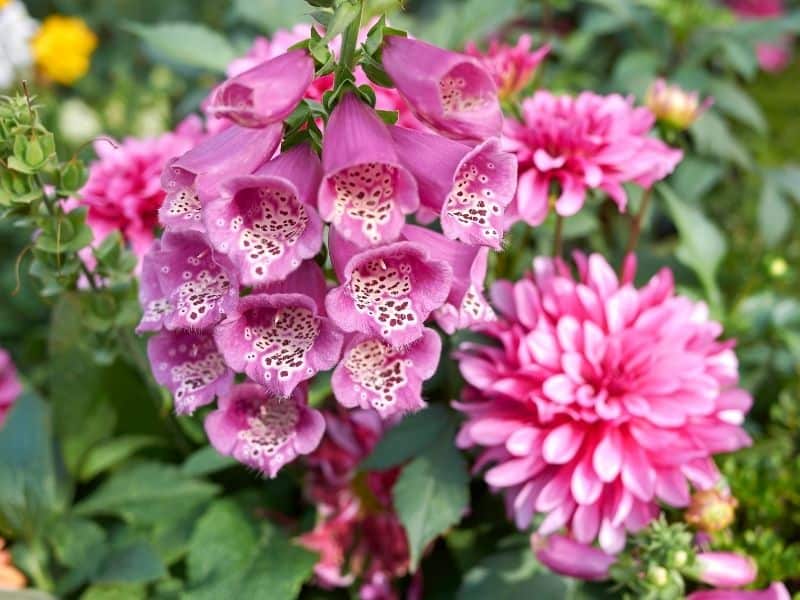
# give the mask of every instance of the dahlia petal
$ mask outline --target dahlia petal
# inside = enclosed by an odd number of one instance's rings
[[[543,465],[536,457],[527,457],[512,459],[506,461],[499,465],[494,467],[486,472],[485,479],[488,484],[495,487],[508,487],[516,485],[527,480],[540,471]]]
[[[514,499],[513,508],[514,521],[517,528],[523,530],[530,526],[535,510],[535,500],[542,486],[537,484],[535,479],[525,484],[519,491]]]
[[[441,351],[441,341],[437,332],[426,328],[421,338],[404,347],[395,348],[381,340],[361,334],[354,334],[345,346],[342,360],[332,374],[332,389],[339,403],[350,408],[357,406],[374,409],[384,418],[397,414],[418,410],[426,406],[421,396],[422,382],[433,375],[438,364]]]
[[[695,459],[681,466],[682,472],[693,485],[700,489],[708,489],[714,486],[719,479],[719,472],[711,459]]]
[[[658,497],[671,506],[676,507],[683,507],[688,505],[690,500],[689,488],[685,478],[679,469],[660,469],[657,476],[655,493]]]
[[[173,331],[162,331],[148,341],[148,356],[155,379],[160,384],[168,388],[173,395],[175,411],[179,414],[192,414],[198,407],[212,403],[215,396],[226,394],[233,384],[233,372],[229,369],[210,334]]]
[[[550,431],[544,439],[542,447],[542,455],[547,462],[551,464],[565,464],[571,461],[577,453],[583,442],[585,433],[584,429],[572,423],[568,422],[561,425]]]
[[[563,217],[571,216],[577,213],[584,204],[586,189],[577,179],[570,177],[565,177],[561,179],[561,194],[555,204],[556,212]]]
[[[538,534],[531,537],[533,549],[539,561],[553,571],[560,574],[585,580],[596,581],[607,579],[610,566],[615,562],[615,558],[596,548],[583,544],[561,535],[552,535],[545,538]]]
[[[368,333],[379,336],[394,346],[401,346],[412,342],[420,337],[424,330],[423,324],[432,311],[441,306],[448,296],[451,284],[452,270],[445,262],[431,259],[423,246],[409,242],[397,242],[390,245],[362,252],[351,259],[345,270],[343,284],[329,292],[326,301],[327,312],[344,331]]]
[[[581,326],[577,319],[571,315],[567,315],[559,318],[556,328],[558,340],[562,350],[572,352],[580,351],[582,348],[582,343]]]
[[[333,111],[327,123],[323,149],[324,178],[319,189],[318,201],[319,211],[324,220],[330,223],[348,240],[362,247],[388,243],[397,239],[405,222],[405,215],[417,210],[419,202],[416,180],[400,163],[393,146],[391,136],[386,126],[372,109],[351,93],[345,96]]]
[[[518,183],[516,197],[514,201],[514,210],[517,216],[531,226],[535,227],[543,223],[547,216],[549,208],[549,186],[550,180],[546,177],[531,168],[520,175]]]
[[[547,536],[559,530],[566,525],[574,513],[576,507],[574,501],[568,500],[559,505],[548,513],[546,517],[541,522],[537,530],[538,535]]]
[[[490,296],[492,303],[498,311],[502,313],[506,318],[517,319],[516,306],[514,299],[514,292],[515,288],[514,284],[506,280],[498,280],[491,285],[490,292]]]
[[[588,504],[586,505],[579,505],[576,509],[571,522],[571,531],[577,542],[588,544],[597,536],[600,524],[600,519],[599,508],[597,504]]]
[[[566,405],[574,402],[575,384],[566,375],[560,374],[549,377],[544,383],[542,389],[545,395],[552,400],[557,403]]]
[[[621,472],[622,482],[633,495],[643,501],[650,501],[654,495],[656,478],[656,472],[645,455],[631,440],[623,444],[623,464]]]
[[[699,579],[707,584],[723,587],[736,587],[750,584],[755,580],[757,573],[756,565],[750,558],[739,554],[728,552],[701,552],[696,555],[696,559],[699,570]]]
[[[570,482],[572,475],[572,469],[564,469],[555,474],[543,488],[536,502],[536,509],[541,512],[548,512],[560,506],[566,505],[570,489]]]
[[[520,457],[530,455],[540,442],[541,438],[540,430],[533,427],[523,427],[514,431],[505,443],[506,448],[512,455]],[[554,462],[549,460],[546,462]]]
[[[592,468],[590,455],[577,464],[572,476],[571,483],[571,491],[574,498],[579,505],[590,505],[596,503],[602,492],[603,488],[603,483],[597,477]]]
[[[445,50],[418,40],[397,36],[387,36],[384,41],[382,56],[383,65],[401,95],[418,118],[444,135],[455,138],[480,140],[500,134],[503,120],[495,84],[490,74],[473,58]]]
[[[298,49],[279,55],[225,81],[216,88],[209,103],[205,108],[209,115],[217,118],[225,117],[244,127],[261,128],[279,122],[288,117],[300,101],[314,78],[314,63],[307,51]]]
[[[625,541],[626,537],[624,527],[614,527],[609,519],[605,518],[601,522],[600,531],[598,537],[599,544],[604,551],[609,554],[615,554],[623,550],[625,546]]]
[[[513,288],[513,295],[516,306],[516,314],[519,321],[525,325],[532,328],[536,326],[539,318],[540,310],[535,300],[536,294],[534,285],[529,281],[523,280],[515,284]],[[550,348],[554,348],[554,341],[550,337],[545,344]]]
[[[603,437],[596,447],[593,456],[593,465],[594,469],[601,481],[609,483],[614,480],[620,472],[623,460],[622,449],[622,442],[618,430],[612,426],[606,429]]]

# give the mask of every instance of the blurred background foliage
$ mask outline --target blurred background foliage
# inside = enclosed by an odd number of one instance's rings
[[[522,32],[554,48],[538,72],[535,86],[572,94],[585,89],[632,94],[640,101],[658,75],[715,100],[714,105],[686,133],[672,133],[671,143],[683,147],[687,157],[657,197],[639,249],[641,279],[665,265],[674,268],[681,291],[706,300],[736,343],[744,383],[757,400],[747,424],[755,446],[720,462],[739,504],[734,527],[715,535],[722,546],[742,550],[759,560],[759,587],[778,579],[800,590],[800,177],[799,60],[774,74],[759,69],[753,44],[800,30],[800,12],[791,9],[785,18],[770,22],[742,21],[711,0],[410,0],[389,19],[417,37],[454,48],[496,35],[513,41]],[[256,558],[287,553],[286,561],[257,577],[263,598],[293,597],[310,571],[309,555],[289,545],[285,536],[309,527],[314,513],[299,500],[299,467],[288,468],[274,481],[262,482],[208,449],[199,417],[170,417],[169,400],[135,368],[142,344],[133,339],[129,356],[109,356],[87,331],[74,297],[52,305],[38,299],[27,275],[26,236],[1,226],[0,245],[0,346],[9,348],[34,389],[51,400],[53,416],[35,399],[15,419],[39,419],[58,436],[62,450],[55,456],[46,439],[25,442],[47,489],[30,482],[38,497],[37,509],[56,517],[46,536],[32,534],[14,546],[15,562],[66,597],[101,598],[244,597],[225,576],[225,569],[243,578]],[[30,13],[39,20],[53,13],[79,15],[100,38],[89,75],[70,87],[59,87],[33,77],[30,82],[42,105],[45,122],[59,135],[62,159],[76,151],[90,159],[87,142],[102,132],[114,137],[155,135],[196,110],[230,59],[245,52],[255,37],[308,20],[309,6],[299,0],[25,0]],[[432,548],[422,566],[427,598],[599,597],[616,594],[541,573],[526,541],[504,518],[500,500],[473,481],[471,513]],[[620,260],[629,224],[596,201],[564,225],[566,248],[594,249]],[[516,228],[506,251],[496,259],[494,276],[518,277],[536,253],[549,253],[555,224],[549,220],[540,229]],[[425,392],[432,398],[450,399],[455,381],[454,366],[447,363]],[[255,507],[264,514],[288,514],[291,524],[284,533],[264,519],[254,522],[245,510]],[[3,497],[4,464],[0,464],[0,501],[17,502],[16,518],[47,522],[20,509],[19,499]],[[303,598],[348,597],[304,588]],[[0,531],[14,529],[8,514],[0,514]],[[375,10],[396,4],[391,0],[372,0]],[[12,422],[1,437],[14,436]],[[2,439],[0,446],[13,447],[14,440]]]

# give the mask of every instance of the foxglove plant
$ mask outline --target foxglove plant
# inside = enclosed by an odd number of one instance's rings
[[[0,428],[7,417],[6,416],[19,396],[22,390],[15,367],[8,352],[4,349],[0,349]]]
[[[214,133],[166,165],[161,180],[166,196],[159,214],[164,233],[143,259],[140,297],[144,313],[139,332],[156,332],[149,342],[149,355],[156,378],[174,394],[176,411],[187,414],[219,397],[217,407],[206,419],[206,429],[213,447],[272,477],[288,462],[315,449],[326,425],[308,402],[307,390],[318,373],[333,369],[331,389],[342,407],[367,409],[388,420],[425,406],[422,384],[436,372],[442,347],[438,332],[426,325],[434,319],[448,331],[495,317],[483,297],[489,250],[502,248],[505,209],[514,197],[517,160],[500,146],[501,114],[493,78],[476,59],[406,39],[379,20],[357,50],[359,19],[355,19],[339,40],[329,43],[312,28],[309,37],[280,53],[263,43],[215,89],[203,108],[215,119]],[[392,122],[423,126],[412,117],[385,113],[387,107],[408,107],[435,131],[423,134]],[[433,76],[426,76],[405,56],[408,52],[429,61]],[[392,79],[398,90],[366,83],[385,67],[380,83]],[[407,222],[429,223],[438,219],[443,234]],[[248,382],[233,386],[234,373],[244,374]]]

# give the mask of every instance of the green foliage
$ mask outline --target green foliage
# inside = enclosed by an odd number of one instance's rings
[[[159,58],[178,64],[224,73],[226,65],[236,57],[236,53],[224,36],[202,25],[187,23],[163,23],[152,25],[129,23],[125,28],[142,39],[145,43]]]

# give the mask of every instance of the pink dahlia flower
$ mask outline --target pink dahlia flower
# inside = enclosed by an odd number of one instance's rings
[[[425,328],[421,338],[405,346],[395,348],[381,339],[362,334],[353,334],[347,343],[341,361],[333,372],[331,383],[334,395],[341,405],[349,408],[360,407],[366,409],[374,409],[384,418],[418,410],[426,406],[421,395],[423,381],[433,376],[438,365],[441,352],[441,339],[435,331]]]
[[[175,130],[152,138],[127,138],[118,145],[112,145],[100,139],[93,145],[98,158],[90,164],[88,179],[76,197],[68,200],[68,207],[88,206],[87,223],[92,230],[95,243],[99,243],[110,233],[118,230],[136,255],[141,258],[155,237],[155,228],[158,222],[158,212],[166,196],[160,185],[160,176],[168,160],[189,150],[203,138],[202,125],[199,118],[193,116],[186,119],[177,126]]]
[[[201,209],[204,204],[216,198],[220,192],[220,183],[232,177],[250,174],[272,157],[281,140],[283,128],[281,123],[276,123],[262,129],[255,129],[232,126],[207,138],[180,156],[169,161],[161,176],[161,186],[167,193],[158,215],[161,224],[173,230],[204,230]]]
[[[221,454],[233,456],[237,460],[273,478],[283,466],[295,460],[297,456],[312,453],[319,444],[325,429],[325,421],[321,413],[307,406],[306,391],[301,385],[288,398],[270,394],[262,387],[253,383],[245,383],[233,387],[230,393],[222,396],[218,401],[218,408],[205,419],[205,429],[211,443]]]
[[[326,433],[318,449],[306,459],[310,467],[306,482],[306,496],[317,505],[318,521],[314,529],[300,537],[300,544],[321,555],[314,571],[318,584],[324,588],[348,587],[357,579],[361,582],[360,598],[376,600],[395,600],[399,597],[392,587],[392,581],[407,574],[409,557],[405,533],[394,511],[391,492],[400,470],[359,473],[358,465],[370,452],[384,431],[384,424],[375,412],[365,410],[325,412]]]
[[[516,186],[517,174],[517,159],[510,153],[501,150],[499,138],[491,138],[474,147],[433,134],[392,126],[391,133],[400,162],[416,177],[421,202],[424,208],[440,218],[442,230],[448,238],[458,239],[467,244],[484,245],[497,249],[502,247],[505,208],[512,202]]]
[[[491,488],[505,492],[508,509],[519,528],[529,527],[535,512],[545,515],[537,531],[544,537],[566,526],[577,542],[589,543],[598,538],[602,549],[613,554],[624,546],[627,531],[638,531],[657,515],[659,500],[677,508],[690,503],[688,481],[701,490],[713,486],[720,476],[711,456],[746,446],[751,440],[740,426],[752,400],[738,385],[738,371],[732,342],[719,341],[722,325],[709,319],[707,306],[675,295],[671,273],[665,268],[640,289],[633,287],[634,261],[628,259],[621,282],[601,255],[576,255],[579,276],[575,279],[563,261],[537,258],[532,275],[516,283],[500,281],[491,289],[499,320],[479,328],[494,342],[490,345],[465,344],[459,353],[460,369],[469,385],[458,408],[468,416],[456,440],[461,447],[485,446],[478,465],[494,464],[484,475]]]
[[[397,239],[405,221],[405,215],[416,211],[419,205],[417,185],[413,176],[401,165],[393,146],[389,131],[373,109],[360,101],[354,93],[348,93],[332,112],[325,131],[322,156],[324,176],[318,197],[320,214],[325,221],[330,222],[343,237],[362,247],[391,242]]]
[[[783,583],[777,582],[773,582],[768,588],[761,590],[708,590],[693,592],[687,596],[687,600],[791,600],[791,596]]]
[[[631,182],[646,188],[670,174],[682,157],[681,152],[648,135],[655,119],[647,108],[634,108],[631,100],[618,95],[601,96],[591,92],[584,92],[576,97],[554,95],[541,89],[522,103],[522,121],[507,118],[505,129],[507,149],[515,152],[519,161],[520,176],[515,201],[510,209],[514,217],[535,226],[543,222],[549,212],[551,184],[558,183],[559,189],[554,208],[560,216],[574,215],[584,205],[587,189],[599,189],[608,194],[623,212],[628,200],[621,184]]]
[[[242,285],[256,286],[283,279],[300,266],[303,260],[313,258],[322,248],[322,223],[314,207],[321,174],[320,160],[307,144],[303,144],[281,154],[265,164],[251,175],[232,178],[223,183],[218,197],[208,202],[202,212],[209,238],[216,250],[228,256],[237,268]]]
[[[14,403],[22,392],[22,387],[19,380],[16,369],[12,361],[10,354],[4,349],[0,349],[0,427],[2,426],[6,418]]]
[[[198,407],[210,404],[216,396],[226,393],[233,385],[233,372],[225,362],[210,333],[194,333],[186,331],[162,331],[148,340],[148,355],[156,381],[170,390],[173,395],[175,411],[179,414],[192,414]]]
[[[397,36],[390,36],[385,39],[382,54],[383,65],[400,95],[419,119],[439,133],[457,139],[482,140],[501,135],[503,117],[498,98],[497,88],[492,77],[479,61],[471,57],[446,50],[418,40]]]
[[[524,89],[532,80],[539,65],[550,51],[550,45],[546,44],[535,51],[531,51],[532,37],[526,33],[519,37],[516,46],[511,46],[496,39],[492,39],[486,52],[479,50],[474,42],[468,42],[465,48],[465,53],[478,59],[493,77],[498,90],[499,97],[504,100],[511,99]]]
[[[739,554],[727,552],[702,552],[697,554],[696,559],[698,570],[698,577],[702,582],[721,587],[738,587],[747,585],[753,582],[757,575],[757,568],[754,562],[748,557]]]

